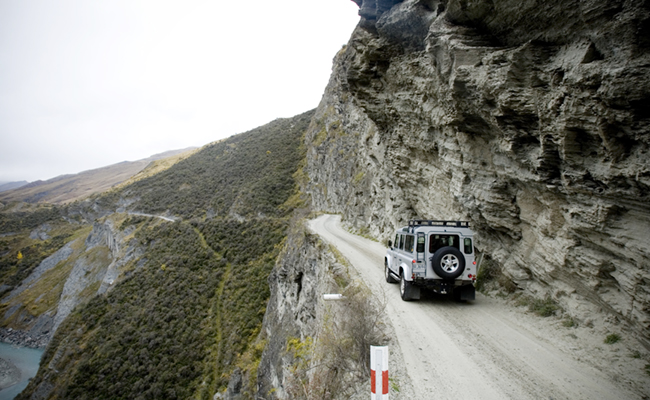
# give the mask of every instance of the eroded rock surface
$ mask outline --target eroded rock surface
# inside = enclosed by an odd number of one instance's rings
[[[650,139],[650,7],[647,1],[446,1],[357,1],[362,19],[346,47],[337,55],[330,83],[306,136],[308,189],[316,209],[340,212],[353,225],[383,239],[410,218],[469,219],[478,235],[477,247],[500,264],[504,273],[521,289],[539,297],[552,296],[577,319],[584,322],[603,314],[649,340],[650,324],[650,158],[648,154]]]
[[[305,232],[289,235],[286,250],[279,259],[278,263],[269,277],[271,295],[264,320],[263,333],[268,339],[258,371],[258,393],[263,396],[273,392],[277,398],[287,398],[287,374],[291,365],[294,361],[292,356],[287,350],[287,342],[292,339],[302,340],[315,334],[324,313],[322,296],[332,284],[327,272],[336,262],[328,254],[317,250],[318,239],[312,235]]]

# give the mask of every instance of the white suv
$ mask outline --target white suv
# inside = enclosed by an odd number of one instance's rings
[[[462,301],[475,299],[475,291],[474,284],[476,280],[477,268],[474,256],[473,233],[469,227],[469,221],[410,220],[408,225],[398,230],[395,236],[395,242],[388,241],[388,249],[385,258],[385,277],[387,282],[392,283],[400,282],[400,292],[402,299],[406,301],[420,298],[420,288],[424,287],[441,294],[453,294],[457,299]]]

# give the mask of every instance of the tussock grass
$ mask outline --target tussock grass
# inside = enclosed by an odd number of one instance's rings
[[[542,317],[549,317],[555,315],[557,311],[561,310],[561,308],[557,302],[549,296],[548,296],[543,299],[534,298],[530,296],[524,295],[520,295],[516,301],[516,306],[524,306],[528,307],[528,310]]]
[[[603,342],[606,344],[614,344],[618,342],[622,339],[620,335],[616,333],[612,333],[612,334],[607,335]]]

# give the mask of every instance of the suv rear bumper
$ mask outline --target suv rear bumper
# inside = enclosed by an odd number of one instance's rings
[[[420,278],[416,277],[413,281],[413,284],[417,286],[424,287],[436,293],[445,294],[452,293],[457,290],[462,289],[461,291],[466,292],[472,291],[472,296],[471,300],[473,300],[473,290],[474,288],[473,281],[469,280],[458,280],[452,281],[440,280],[436,280]],[[472,290],[468,289],[470,286]]]

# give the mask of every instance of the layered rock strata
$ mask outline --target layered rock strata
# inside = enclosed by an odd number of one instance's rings
[[[412,218],[469,219],[477,233],[477,248],[499,263],[502,270],[518,287],[537,297],[551,296],[579,321],[587,322],[604,312],[611,323],[620,323],[650,341],[650,171],[650,7],[647,1],[524,1],[408,0],[404,1],[356,0],[362,19],[346,47],[336,56],[331,80],[307,134],[307,188],[317,209],[341,212],[351,225],[386,240],[393,228]]]

